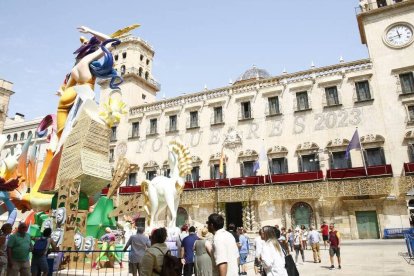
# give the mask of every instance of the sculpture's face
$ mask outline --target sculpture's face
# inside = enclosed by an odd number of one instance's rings
[[[52,232],[51,237],[53,241],[57,244],[59,243],[61,236],[62,233],[60,232],[62,231],[56,230]]]
[[[63,208],[59,208],[56,213],[56,220],[57,224],[62,224],[65,216],[65,209]]]
[[[75,233],[74,240],[74,241],[76,249],[79,249],[77,250],[81,249],[82,244],[83,240],[83,238],[81,234],[77,233],[76,235]]]
[[[91,237],[87,237],[86,239],[85,237],[84,250],[93,250],[93,243],[94,245],[93,238]]]

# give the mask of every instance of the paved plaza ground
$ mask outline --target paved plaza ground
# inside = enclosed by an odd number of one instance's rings
[[[298,265],[300,275],[308,276],[316,275],[320,276],[327,275],[367,275],[414,276],[414,260],[409,265],[400,254],[407,251],[404,240],[400,239],[396,240],[360,240],[344,241],[341,247],[342,269],[329,270],[330,265],[328,250],[324,250],[323,244],[321,253],[322,263],[313,263],[312,250],[305,250],[305,265]],[[105,271],[105,269],[89,271],[85,271],[83,275],[128,275],[125,267],[121,272],[118,268],[114,270],[110,269]],[[58,275],[82,275],[82,270],[75,273],[75,271],[61,271]],[[253,264],[249,262],[249,268],[248,275],[254,276]],[[337,267],[336,261],[334,266]]]

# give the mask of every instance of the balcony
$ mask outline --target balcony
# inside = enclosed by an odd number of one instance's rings
[[[414,163],[404,163],[404,171],[406,175],[410,175],[414,174]]]
[[[126,194],[141,193],[141,186],[123,186],[119,188],[119,194]],[[105,188],[103,189],[102,190],[101,195],[107,195],[109,188]]]
[[[280,184],[285,183],[293,183],[300,182],[315,181],[319,181],[323,180],[323,172],[320,170],[317,171],[303,172],[292,173],[280,174],[267,175],[265,179],[267,183],[276,183]]]
[[[392,169],[391,165],[387,164],[389,165],[371,166],[367,167],[367,168],[366,172],[364,167],[359,167],[344,169],[331,169],[327,170],[327,178],[330,179],[346,179],[366,177],[392,176]],[[413,170],[414,168],[414,163],[413,165]],[[404,167],[405,169],[405,165],[404,163]]]

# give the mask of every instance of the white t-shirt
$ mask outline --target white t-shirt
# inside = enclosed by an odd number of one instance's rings
[[[255,258],[260,258],[261,255],[264,242],[260,236],[259,236],[254,239],[255,245]]]
[[[214,271],[216,275],[218,273],[217,266],[222,263],[227,263],[227,276],[238,276],[238,264],[239,252],[234,236],[230,233],[223,229],[220,229],[215,233],[213,241],[213,254],[214,258],[213,261],[215,265]]]

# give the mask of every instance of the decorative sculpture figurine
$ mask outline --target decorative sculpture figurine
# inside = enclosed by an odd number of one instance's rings
[[[169,224],[169,228],[175,227],[176,221],[177,211],[179,204],[179,198],[184,187],[186,175],[191,173],[192,166],[191,165],[191,157],[188,148],[176,141],[172,141],[169,145],[168,161],[171,171],[171,177],[159,176],[156,177],[150,181],[146,180],[142,182],[141,187],[144,198],[144,207],[149,217],[149,228],[152,229],[158,226],[158,216],[167,206],[172,219]]]

